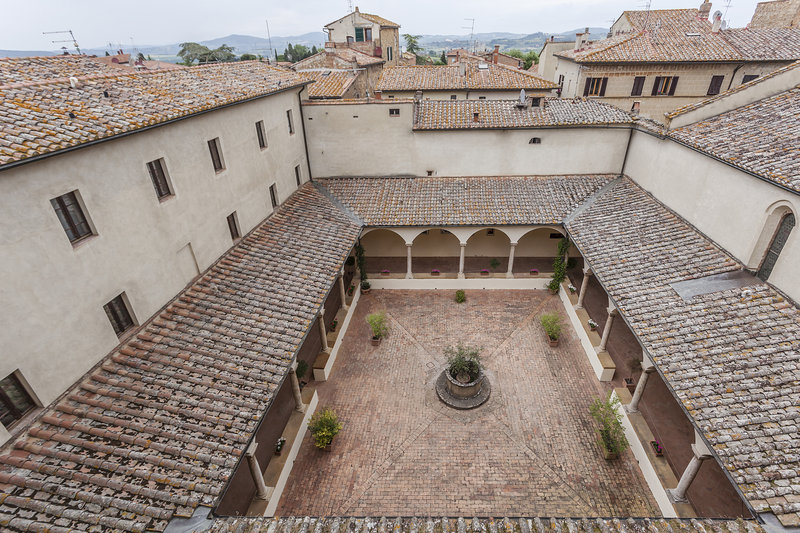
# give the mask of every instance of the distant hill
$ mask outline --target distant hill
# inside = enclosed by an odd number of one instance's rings
[[[5,57],[25,57],[48,56],[57,55],[59,52],[47,51],[16,50],[4,50],[0,49],[0,58]]]
[[[576,33],[585,31],[585,27],[574,30],[558,33],[537,32],[530,34],[496,33],[483,33],[475,34],[474,39],[477,43],[477,50],[492,49],[499,44],[501,51],[513,49],[524,51],[534,50],[538,52],[546,40],[553,36],[558,40],[574,41]],[[444,51],[455,48],[473,49],[468,35],[421,35],[420,44],[424,51],[431,51],[437,55]],[[607,28],[592,27],[590,31],[590,39],[595,40],[605,38],[608,32]]]

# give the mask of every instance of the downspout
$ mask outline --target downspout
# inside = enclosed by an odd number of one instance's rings
[[[740,63],[739,65],[735,67],[730,80],[729,79],[729,84],[727,89],[730,90],[732,86],[732,83],[738,70],[744,66],[744,63]]]
[[[629,137],[627,142],[626,149],[623,160],[621,169],[619,174],[622,176],[625,174],[625,170],[628,156],[632,139],[634,128],[632,124],[629,130]]]
[[[304,144],[306,159],[309,181],[314,181],[310,165],[310,159],[309,155],[307,139],[305,125],[305,118],[303,112],[303,108],[301,96],[302,90],[297,92],[298,103],[299,105],[300,113],[299,113],[301,122]]]

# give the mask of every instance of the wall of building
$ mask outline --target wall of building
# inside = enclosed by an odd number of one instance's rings
[[[489,130],[412,132],[413,103],[383,101],[355,104],[314,104],[304,106],[312,172],[315,177],[411,175],[475,176],[593,173],[619,173],[629,135],[628,128],[563,128],[519,130]],[[400,109],[400,117],[389,117],[389,108]],[[532,137],[541,137],[541,144],[528,144]]]
[[[395,28],[382,28],[380,31],[380,45],[382,49],[382,58],[386,61],[386,65],[395,66],[399,65],[401,57],[401,49],[399,39],[399,30]],[[392,58],[389,60],[389,49],[391,46]]]
[[[4,282],[0,288],[0,344],[4,350],[0,363],[0,378],[19,370],[43,404],[48,404],[119,343],[102,306],[124,291],[138,323],[143,323],[233,244],[225,217],[236,211],[242,235],[252,229],[272,212],[268,187],[275,182],[282,201],[296,189],[294,166],[300,165],[303,181],[308,179],[300,110],[295,90],[216,111],[0,172],[0,227],[7,228],[0,237],[0,269]],[[77,189],[97,234],[73,246],[68,239],[50,203],[50,199]],[[163,157],[175,195],[159,202],[145,163]],[[226,170],[215,174],[206,141],[219,136]],[[269,148],[260,151],[255,128],[256,120],[264,120]],[[296,134],[289,136],[286,110],[293,109]]]
[[[762,236],[768,217],[776,208],[789,207],[797,217],[800,213],[800,195],[787,191],[672,141],[660,139],[642,132],[634,132],[625,170],[626,174],[750,268],[758,268],[771,235]],[[797,275],[797,266],[800,262],[800,227],[794,228],[768,281],[783,291],[796,301],[800,301],[800,279]]]
[[[373,22],[363,17],[357,12],[353,12],[345,17],[325,26],[329,31],[329,41],[340,43],[347,42],[348,36],[355,40],[355,27],[366,28],[372,28],[372,33],[373,41],[380,39],[380,25]]]
[[[558,78],[555,74],[556,64],[559,60],[554,55],[555,53],[573,49],[575,45],[574,41],[570,42],[546,42],[539,57],[538,69],[537,74],[541,77],[549,81],[558,82]]]

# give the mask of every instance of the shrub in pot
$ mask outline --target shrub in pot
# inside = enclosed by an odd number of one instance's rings
[[[448,362],[448,371],[453,378],[462,383],[469,383],[475,381],[480,375],[483,367],[480,360],[480,356],[481,348],[463,345],[459,343],[454,347],[451,346],[444,349],[444,353]]]
[[[598,442],[603,452],[604,458],[608,460],[616,458],[629,447],[629,443],[625,435],[624,429],[621,423],[622,415],[618,410],[620,403],[618,398],[611,391],[606,398],[596,398],[590,407],[590,413],[592,417],[598,425]]]
[[[306,375],[309,366],[307,362],[303,360],[299,360],[296,367],[295,372],[297,378],[301,385],[301,387],[306,382],[302,382],[302,378]]]
[[[361,290],[362,294],[367,294],[370,292],[371,286],[370,282],[366,281],[362,281],[360,287],[361,285]]]
[[[377,346],[380,343],[381,339],[387,335],[389,330],[388,327],[386,313],[382,311],[370,314],[365,318],[370,327],[372,335],[372,344]]]
[[[313,415],[308,424],[308,428],[312,435],[316,447],[322,449],[330,450],[330,446],[334,438],[343,427],[336,414],[331,408],[324,408]]]
[[[554,312],[541,315],[540,322],[549,340],[550,346],[554,347],[558,345],[558,341],[561,334],[561,318],[559,314]]]

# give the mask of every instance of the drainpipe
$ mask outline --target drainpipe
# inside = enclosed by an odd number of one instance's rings
[[[729,79],[729,84],[727,89],[730,90],[732,86],[732,83],[736,74],[738,70],[744,66],[744,63],[742,63],[735,67],[730,80]]]
[[[620,172],[620,176],[623,176],[625,171],[628,155],[632,139],[634,129],[632,124],[629,131],[629,137],[627,142],[626,149],[622,165]]]
[[[297,94],[299,109],[300,121],[301,121],[304,144],[309,181],[314,181],[310,165],[310,159],[309,155],[307,138],[305,126],[305,118],[303,113],[303,109],[301,96],[302,88]]]

